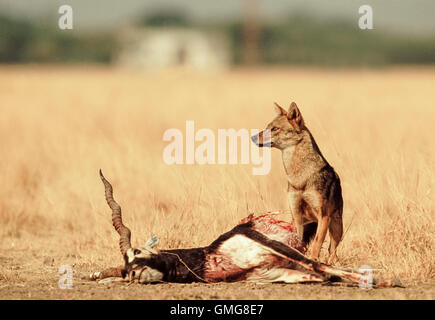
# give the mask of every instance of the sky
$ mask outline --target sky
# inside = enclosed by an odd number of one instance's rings
[[[279,20],[287,17],[292,13],[303,12],[323,20],[342,18],[358,23],[359,16],[358,9],[362,4],[370,4],[373,9],[374,29],[380,29],[391,30],[397,32],[426,34],[435,36],[435,0],[221,0],[217,1],[211,0],[30,0],[0,0],[0,14],[47,22],[51,20],[57,25],[57,20],[60,15],[57,10],[61,5],[68,4],[73,8],[74,28],[79,28],[83,30],[102,29],[115,29],[127,24],[138,17],[162,8],[176,8],[181,9],[192,19],[200,22],[232,20],[242,17],[244,7],[248,1],[257,1],[261,19],[265,21]]]

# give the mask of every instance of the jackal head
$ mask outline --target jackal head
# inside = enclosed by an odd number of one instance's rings
[[[303,138],[303,131],[305,128],[304,121],[300,112],[295,102],[291,102],[288,112],[275,102],[275,110],[277,115],[267,126],[264,130],[251,137],[252,141],[259,147],[274,147],[282,150],[295,145]]]

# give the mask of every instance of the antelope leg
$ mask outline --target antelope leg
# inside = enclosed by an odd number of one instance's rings
[[[296,250],[278,241],[272,240],[259,232],[251,229],[245,229],[242,233],[249,238],[257,242],[268,249],[275,254],[296,264],[306,270],[328,278],[328,275],[347,279],[353,282],[359,282],[362,276],[360,273],[346,271],[337,269],[333,267],[310,259],[305,256]]]
[[[109,268],[104,270],[100,272],[101,271],[94,272],[90,274],[90,279],[93,280],[102,280],[102,279],[115,277],[118,278],[122,278],[122,271],[124,268],[124,266],[120,266],[113,268]]]
[[[254,282],[261,284],[266,283],[278,282],[291,283],[323,282],[325,279],[318,275],[301,271],[285,268],[273,268],[271,269],[263,268],[261,269],[257,269],[252,272],[248,274],[246,280]]]
[[[107,277],[109,278],[105,278],[101,280],[98,280],[97,283],[100,284],[105,284],[117,282],[128,282],[128,280],[126,279],[121,278],[117,277]]]

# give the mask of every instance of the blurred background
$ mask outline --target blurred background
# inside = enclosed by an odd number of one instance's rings
[[[175,2],[166,0],[127,0],[122,2],[113,0],[75,0],[71,2],[52,0],[25,1],[0,0],[0,63],[91,63],[125,65],[146,68],[157,68],[178,65],[186,65],[201,69],[222,68],[243,65],[315,65],[332,67],[355,66],[379,66],[396,64],[433,64],[435,60],[435,2],[431,0],[403,1],[343,0],[322,1],[308,0],[283,1],[245,0],[216,2],[196,0],[180,0]],[[362,30],[358,28],[359,6],[369,4],[373,7],[374,30]],[[69,4],[73,9],[73,30],[60,30],[58,26],[59,6]]]

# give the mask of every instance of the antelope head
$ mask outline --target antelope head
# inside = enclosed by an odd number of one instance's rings
[[[141,283],[146,282],[154,282],[162,280],[163,275],[157,268],[153,267],[155,265],[155,261],[159,256],[159,252],[154,247],[158,244],[159,240],[156,235],[152,235],[143,246],[134,249],[131,244],[131,230],[123,224],[121,208],[117,202],[113,199],[113,190],[112,186],[105,178],[101,170],[99,170],[100,176],[105,188],[105,197],[108,204],[112,211],[112,223],[120,238],[119,242],[120,250],[124,260],[124,267],[121,273],[123,278],[127,277],[131,281],[137,280]]]

